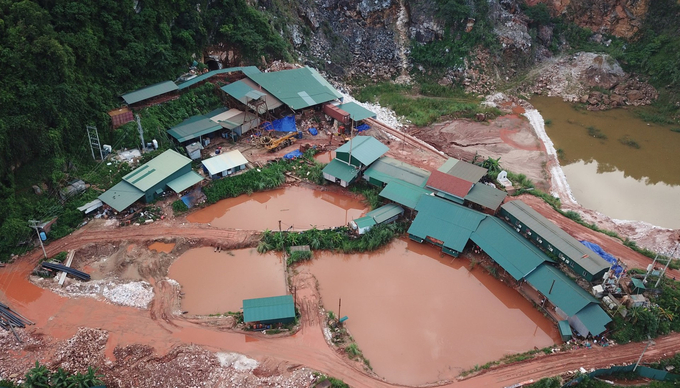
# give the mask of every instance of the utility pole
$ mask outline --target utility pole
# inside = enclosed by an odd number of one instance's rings
[[[654,268],[654,266],[658,258],[658,253],[656,253],[655,257],[652,264],[651,265],[651,269],[649,269],[646,273],[645,277],[643,279],[643,283],[646,283],[647,277],[649,276],[650,272],[652,272]]]
[[[658,287],[659,284],[662,277],[664,276],[667,269],[669,265],[673,259],[673,257],[677,250],[679,244],[680,246],[680,242],[676,242],[676,245],[673,251],[669,256],[666,264],[663,270],[659,276],[657,281],[654,287]]]
[[[36,232],[43,252],[44,254],[44,258],[47,259],[46,251],[45,250],[42,239],[40,235],[39,229],[38,227],[39,221],[35,220],[29,220],[29,227],[33,228]]]
[[[339,302],[338,313],[337,319],[340,320],[341,316],[341,298],[339,298]]]
[[[641,354],[634,367],[633,371],[635,371],[639,364],[643,356],[650,344],[654,344],[654,341],[652,341],[650,336],[648,334],[648,340],[647,344],[643,350]]]
[[[141,123],[141,120],[139,114],[136,114],[136,120],[140,137],[142,146],[142,152],[144,152],[146,146],[144,141],[143,130]]]

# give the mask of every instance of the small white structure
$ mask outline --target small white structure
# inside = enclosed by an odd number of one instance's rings
[[[201,151],[203,147],[199,142],[195,142],[190,144],[185,147],[190,158],[192,160],[200,159],[201,157]]]
[[[237,150],[232,151],[219,154],[213,157],[202,161],[204,171],[213,179],[217,179],[226,176],[230,175],[238,171],[245,169],[248,162],[248,160]]]

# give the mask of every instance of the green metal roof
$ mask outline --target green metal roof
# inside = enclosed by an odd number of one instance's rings
[[[506,197],[507,193],[482,183],[476,183],[465,197],[465,200],[482,206],[496,211]]]
[[[244,322],[255,322],[288,319],[295,318],[295,310],[293,296],[291,295],[282,295],[284,296],[279,296],[263,298],[249,299],[243,300]]]
[[[293,109],[301,109],[337,99],[342,99],[342,95],[315,70],[308,67],[264,73],[251,74],[247,76],[274,96]]]
[[[110,189],[100,195],[98,198],[103,202],[110,206],[117,211],[120,212],[124,210],[132,204],[144,196],[144,192],[136,188],[130,184],[124,181],[121,181]]]
[[[369,212],[363,217],[353,220],[361,227],[366,226],[370,226],[381,223],[393,217],[403,213],[403,208],[397,205],[393,204],[387,204]],[[373,221],[372,223],[367,220]]]
[[[350,102],[341,104],[336,107],[350,114],[350,118],[355,121],[359,121],[368,118],[376,118],[377,116],[375,113],[369,110],[354,102]]]
[[[596,253],[591,250],[526,204],[520,200],[516,200],[505,203],[500,207],[502,209],[520,221],[530,229],[539,235],[547,242],[560,251],[570,259],[577,263],[588,272],[592,274],[596,274],[611,267],[609,263]]]
[[[634,287],[640,289],[645,290],[646,288],[646,287],[641,279],[633,278],[632,277],[632,282]]]
[[[121,96],[125,101],[129,105],[145,100],[167,93],[173,91],[178,90],[178,86],[174,82],[170,81],[166,81],[157,84],[151,85],[135,91],[128,93],[124,94]]]
[[[344,144],[336,150],[336,157],[341,154],[349,156],[351,149],[351,157],[357,160],[362,164],[368,166],[386,153],[390,149],[388,147],[373,137],[369,136],[356,136],[348,142]]]
[[[470,163],[453,158],[449,158],[438,170],[439,171],[474,183],[479,181],[487,173],[487,169]]]
[[[140,190],[145,192],[185,166],[191,163],[190,159],[172,150],[168,150],[123,177],[123,180]]]
[[[606,330],[606,324],[612,321],[611,317],[598,305],[594,304],[590,304],[576,314],[576,316],[586,327],[589,331],[591,335],[596,336],[600,334]]]
[[[369,177],[384,183],[388,183],[396,179],[402,181],[422,187],[424,186],[431,172],[416,167],[404,162],[388,157],[382,157],[370,165],[363,174],[365,177]]]
[[[168,187],[177,193],[180,193],[190,187],[198,183],[203,180],[203,177],[195,171],[191,171],[167,183]]]
[[[487,216],[484,214],[473,210],[433,196],[427,195],[422,195],[415,209],[419,212],[408,231],[409,234],[425,239],[428,236],[444,242],[444,246],[457,251],[462,252],[472,233]]]
[[[535,246],[500,219],[495,217],[489,216],[479,224],[478,228],[471,236],[472,241],[478,245],[485,252],[497,263],[507,271],[514,279],[519,280],[524,277],[545,261],[551,261],[548,257]]]
[[[597,300],[568,277],[560,269],[548,264],[543,264],[527,275],[525,279],[533,287],[539,291],[554,305],[562,310],[569,316],[573,316],[591,303],[599,304]]]
[[[349,183],[357,177],[359,170],[356,168],[336,159],[334,159],[325,166],[322,172]]]
[[[207,114],[194,116],[187,119],[180,124],[168,130],[168,133],[181,143],[182,142],[194,139],[207,134],[223,129],[223,127],[218,123],[211,120],[212,117],[224,112],[227,111],[227,108],[219,108]]]
[[[567,320],[563,320],[558,322],[558,328],[562,337],[566,337],[570,339],[573,335],[571,328],[568,321]]]
[[[378,194],[382,197],[404,206],[411,209],[415,208],[422,195],[431,193],[431,191],[421,187],[397,180],[394,180],[387,184],[387,186]]]
[[[359,229],[363,229],[364,228],[373,226],[377,224],[375,220],[371,217],[369,215],[353,220]]]
[[[208,73],[203,74],[184,82],[177,84],[179,90],[190,87],[198,83],[206,80],[216,75],[238,71],[240,71],[247,75],[250,75],[260,73],[260,71],[257,67],[253,66],[246,67],[235,67],[216,70],[207,72]]]

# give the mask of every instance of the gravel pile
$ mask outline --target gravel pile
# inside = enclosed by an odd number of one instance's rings
[[[233,353],[218,352],[216,355],[222,367],[232,367],[238,371],[251,371],[258,367],[259,363],[255,360],[247,357],[243,355],[237,353]]]
[[[73,337],[67,340],[59,346],[50,365],[51,369],[62,368],[71,372],[86,372],[89,366],[95,366],[102,365],[104,360],[104,350],[109,336],[107,331],[99,329],[81,327]]]
[[[394,111],[388,108],[383,107],[377,103],[366,103],[360,102],[355,99],[350,95],[342,91],[341,92],[344,98],[342,102],[354,102],[363,107],[377,114],[377,119],[383,123],[391,127],[397,129],[401,129],[402,125],[400,118],[396,115]]]
[[[57,286],[52,287],[53,291],[61,295],[71,297],[82,297],[103,298],[114,304],[145,309],[147,308],[154,295],[152,286],[146,281],[119,283],[115,280],[92,280],[88,282],[71,282],[68,286],[61,288]]]

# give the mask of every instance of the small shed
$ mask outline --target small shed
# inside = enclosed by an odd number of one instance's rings
[[[202,161],[204,171],[213,179],[216,179],[230,175],[238,171],[245,169],[248,161],[239,150],[235,150],[223,153]]]
[[[185,147],[190,159],[194,160],[202,158],[201,157],[201,151],[203,147],[199,142],[195,142],[190,144]]]
[[[338,159],[334,159],[326,165],[322,171],[324,178],[329,181],[340,184],[342,187],[346,187],[356,179],[359,173],[359,169]]]
[[[573,334],[570,326],[568,321],[567,320],[563,320],[558,322],[558,327],[560,334],[562,340],[566,342],[567,341],[571,339]]]
[[[250,323],[254,322],[264,324],[287,323],[293,322],[295,318],[295,307],[292,295],[276,296],[263,298],[247,299],[243,300],[244,323]]]
[[[364,217],[358,218],[350,222],[351,228],[357,231],[358,234],[364,234],[370,230],[375,225],[386,223],[390,223],[396,220],[397,218],[405,212],[400,206],[393,204],[387,204],[366,214]]]
[[[633,278],[630,283],[629,286],[631,293],[638,295],[644,293],[646,289],[645,285],[641,279]]]

